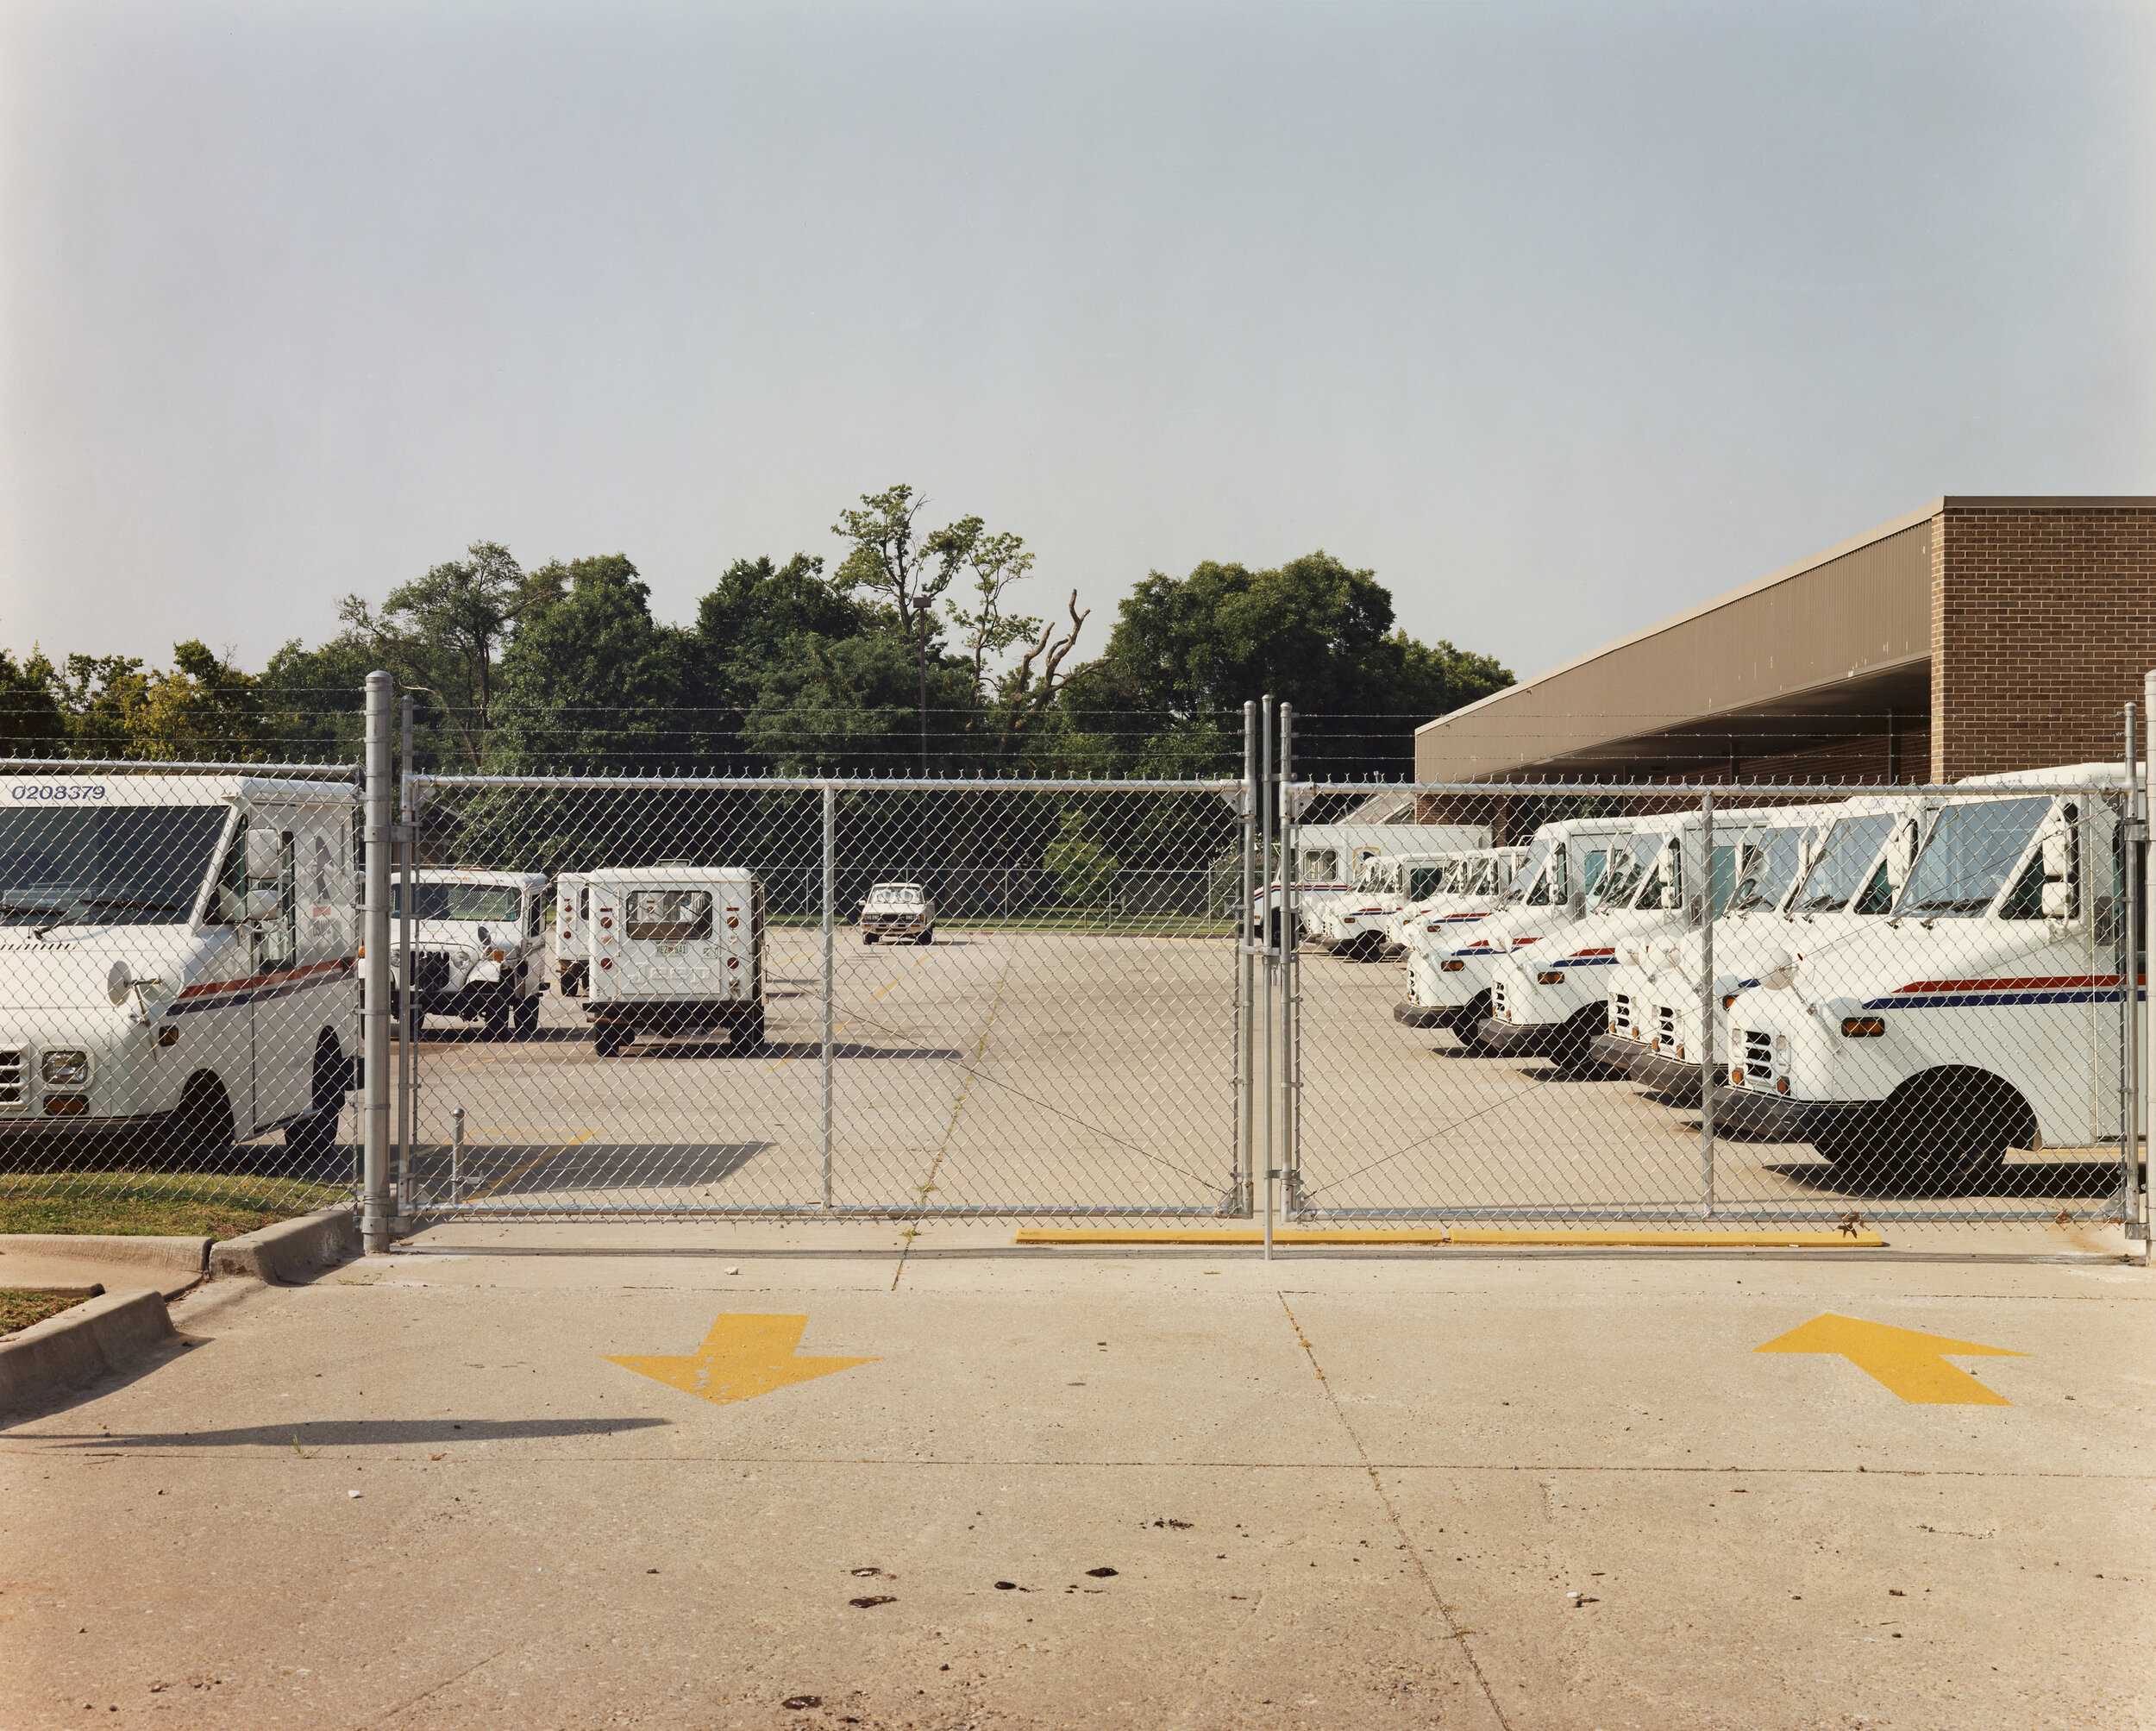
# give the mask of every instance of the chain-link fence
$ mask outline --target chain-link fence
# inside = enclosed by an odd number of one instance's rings
[[[1945,788],[1309,784],[1294,777],[1291,731],[1250,728],[1244,778],[1148,781],[408,775],[395,833],[384,828],[385,1007],[398,1036],[381,1047],[388,1182],[406,1219],[1011,1214],[1339,1223],[2136,1220],[2143,864],[2127,768],[2086,765]],[[350,772],[242,765],[13,764],[0,825],[0,1175],[14,1198],[141,1192],[282,1207],[350,1195],[360,1181],[364,831]]]

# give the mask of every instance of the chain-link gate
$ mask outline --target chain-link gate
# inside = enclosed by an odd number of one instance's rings
[[[1247,1212],[1238,1111],[1238,942],[1247,863],[1240,789],[1236,783],[417,776],[392,901],[398,1019],[410,1018],[402,1212],[429,1218],[807,1214],[1209,1216]]]
[[[341,767],[15,762],[0,816],[0,1177],[16,1200],[115,1190],[197,1199],[222,1221],[361,1194],[375,1242],[394,1220],[1007,1215],[1320,1223],[2123,1220],[2146,1234],[2141,1100],[2147,833],[2134,764],[2074,766],[1947,787],[1331,785],[1295,779],[1293,716],[1250,706],[1242,779],[1148,781],[438,775],[392,775],[386,679],[371,684],[364,800]]]
[[[1357,883],[1300,894],[1286,968],[1296,1064],[1284,1214],[1306,1223],[1399,1220],[1783,1222],[2135,1220],[2137,1013],[2146,996],[2142,872],[2129,775],[2100,764],[1931,787],[1427,785],[1395,789],[1424,817],[1478,818],[1525,846],[1481,850],[1507,866],[1505,887],[1406,901],[1376,859]],[[1289,875],[1315,882],[1338,876],[1304,815],[1368,798],[1369,787],[1308,785],[1288,792]]]

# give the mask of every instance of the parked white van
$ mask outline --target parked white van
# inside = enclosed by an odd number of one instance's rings
[[[642,1033],[682,1033],[724,1029],[730,1032],[730,1053],[746,1054],[761,1046],[765,1038],[764,892],[760,881],[745,868],[672,865],[589,872],[591,966],[585,1010],[599,1057],[612,1056]]]
[[[561,873],[555,880],[552,950],[556,986],[565,998],[575,997],[583,989],[588,969],[588,941],[589,894],[586,875],[580,873]]]
[[[1387,954],[1394,956],[1425,944],[1447,930],[1474,922],[1501,906],[1515,875],[1528,856],[1529,850],[1525,846],[1482,849],[1456,856],[1441,869],[1434,886],[1393,915],[1386,931]]]
[[[1491,833],[1486,825],[1338,824],[1300,824],[1294,826],[1290,876],[1295,898],[1299,942],[1317,935],[1326,907],[1353,891],[1364,867],[1371,861],[1391,853],[1451,854],[1489,846]],[[1280,903],[1281,887],[1277,873],[1255,893],[1262,919],[1270,923]]]
[[[1330,901],[1319,913],[1313,946],[1354,961],[1376,960],[1385,950],[1395,915],[1407,901],[1424,900],[1438,890],[1449,863],[1459,856],[1431,853],[1379,856],[1366,862],[1353,893]]]
[[[1482,1044],[1506,1055],[1548,1054],[1568,1066],[1587,1058],[1593,1040],[1608,1031],[1608,971],[1617,965],[1620,944],[1673,941],[1721,913],[1741,877],[1779,831],[1784,846],[1794,850],[1817,820],[1806,807],[1716,812],[1710,862],[1700,812],[1687,811],[1641,818],[1613,850],[1589,916],[1531,953],[1513,952],[1492,967],[1490,1014],[1480,1028]]]
[[[58,1141],[79,1157],[143,1151],[164,1163],[211,1167],[228,1157],[234,1140],[283,1126],[290,1146],[313,1154],[333,1145],[356,1050],[353,793],[349,786],[236,775],[19,775],[0,790],[0,1163],[31,1142]]]
[[[1407,1000],[1394,1007],[1395,1019],[1408,1026],[1448,1028],[1473,1051],[1483,1051],[1478,1032],[1489,1010],[1491,975],[1496,961],[1514,948],[1532,945],[1582,919],[1616,847],[1639,820],[1625,815],[1559,820],[1540,826],[1499,909],[1432,931],[1409,932],[1422,941],[1409,950],[1406,966]]]
[[[1835,1164],[1969,1185],[1991,1176],[2008,1150],[2092,1146],[2118,1134],[2122,1004],[2116,845],[2118,795],[2084,791],[2091,785],[2124,790],[2120,765],[2087,764],[1970,781],[1942,806],[1887,919],[1777,952],[1755,987],[1734,997],[1727,1085],[1715,1092],[1717,1120],[1774,1140],[1808,1143]],[[2061,787],[2058,793],[1983,793],[1998,781]]]
[[[1714,1051],[1727,1055],[1728,1009],[1735,994],[1758,984],[1758,975],[1775,950],[1840,934],[1865,919],[1884,919],[1915,857],[1934,800],[1908,795],[1866,795],[1815,809],[1815,827],[1801,832],[1777,828],[1755,851],[1714,932]],[[1635,1082],[1679,1104],[1696,1104],[1702,1057],[1699,1041],[1702,932],[1689,931],[1620,944],[1608,1000],[1608,1027],[1590,1049],[1595,1059],[1626,1069]]]
[[[550,894],[544,875],[426,866],[411,874],[411,988],[415,1032],[429,1015],[482,1022],[492,1038],[528,1037],[536,1027],[546,984],[543,919]],[[401,946],[405,906],[404,877],[398,873],[392,881],[392,943]],[[401,950],[392,949],[392,979],[402,980]]]

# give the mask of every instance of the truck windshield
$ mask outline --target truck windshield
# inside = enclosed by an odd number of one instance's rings
[[[1842,911],[1866,883],[1871,866],[1896,821],[1896,814],[1883,811],[1837,821],[1788,908],[1789,913],[1812,913]]]
[[[47,927],[60,925],[154,925],[185,920],[191,912],[229,813],[223,806],[91,807],[0,811],[0,925]]]
[[[1743,912],[1777,906],[1794,879],[1802,856],[1803,839],[1808,831],[1801,829],[1772,829],[1748,839],[1745,850],[1745,868],[1727,905],[1728,911]],[[1720,865],[1717,849],[1718,892]]]
[[[1422,866],[1410,869],[1405,896],[1408,901],[1418,902],[1439,893],[1447,869],[1443,866]]]
[[[1918,918],[1975,917],[1989,908],[2053,803],[2046,795],[1951,804],[1943,810],[1915,863],[1896,913]]]
[[[1554,837],[1535,839],[1507,898],[1509,903],[1525,905],[1545,905],[1563,893],[1563,850]],[[1554,870],[1551,869],[1553,853],[1555,856]],[[1546,875],[1552,881],[1549,884],[1543,881]]]
[[[429,882],[423,881],[411,886],[411,918],[421,920],[479,921],[514,925],[518,917],[520,894],[516,888],[495,885],[455,882]],[[403,883],[392,880],[392,918],[404,917]]]
[[[1599,911],[1627,906],[1669,839],[1664,835],[1636,835],[1613,839],[1608,865],[1601,881],[1595,905]]]

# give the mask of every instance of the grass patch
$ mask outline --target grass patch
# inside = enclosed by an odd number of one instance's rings
[[[134,1172],[125,1170],[91,1174],[18,1174],[0,1176],[0,1232],[189,1236],[228,1239],[348,1198],[346,1186],[274,1177]]]
[[[0,1335],[10,1334],[43,1320],[84,1301],[78,1299],[11,1289],[0,1289]]]

